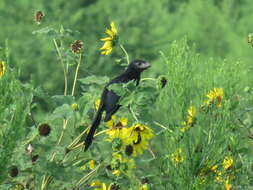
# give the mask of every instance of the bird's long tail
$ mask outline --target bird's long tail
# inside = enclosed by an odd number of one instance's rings
[[[91,127],[87,136],[85,140],[85,149],[83,150],[87,151],[87,150],[92,143],[93,137],[98,126],[99,126],[102,116],[103,110],[102,111],[102,106],[100,106],[96,114],[95,118],[92,123]]]

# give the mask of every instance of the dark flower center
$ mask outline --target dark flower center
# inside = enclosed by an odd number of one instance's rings
[[[165,87],[167,83],[167,79],[164,77],[162,77],[160,81],[161,83],[161,87],[164,88]]]
[[[140,143],[142,139],[140,134],[138,134],[138,137],[136,142],[133,142],[135,145],[140,144]]]
[[[9,172],[11,177],[17,177],[17,176],[19,172],[17,167],[15,166],[13,166],[10,170]]]
[[[51,130],[50,126],[47,124],[41,124],[39,127],[39,134],[42,136],[48,136]]]
[[[131,145],[127,145],[125,149],[125,153],[127,156],[131,156],[133,152],[133,146]]]

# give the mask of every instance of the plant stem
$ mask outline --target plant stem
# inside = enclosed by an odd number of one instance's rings
[[[130,111],[134,118],[137,122],[139,121],[137,117],[136,116],[136,115],[133,110],[131,106],[129,106]]]
[[[152,81],[156,81],[158,79],[150,78],[142,78],[141,81],[151,80]]]
[[[75,88],[78,74],[79,69],[81,62],[82,57],[82,53],[80,53],[79,59],[76,69],[75,76],[73,84],[72,91],[71,95],[74,96]]]
[[[80,135],[73,140],[71,144],[67,146],[68,149],[72,149],[72,147],[74,147],[85,133],[89,130],[89,127],[87,127]]]
[[[101,165],[100,163],[96,168],[89,173],[79,180],[79,182],[77,182],[76,186],[80,186],[86,182],[99,168]]]
[[[130,64],[129,57],[128,53],[127,52],[122,44],[119,44],[120,48],[121,48],[125,55],[127,60],[127,64],[129,65]]]
[[[52,177],[50,176],[44,175],[43,178],[42,183],[41,190],[44,190],[48,184],[52,181]],[[69,120],[64,119],[63,122],[63,129],[61,133],[60,137],[56,145],[57,146],[59,145],[63,138],[64,134],[68,121]],[[52,155],[51,159],[49,160],[52,162],[54,160],[56,153],[55,151]]]
[[[64,91],[64,96],[68,95],[67,94],[68,82],[67,77],[67,73],[66,69],[64,65],[63,58],[58,45],[56,41],[56,39],[53,39],[54,44],[57,51],[58,55],[60,59],[60,62],[63,68],[64,76],[64,86],[65,84]]]
[[[63,122],[63,128],[61,132],[61,134],[58,141],[56,145],[57,146],[60,144],[63,138],[65,130],[67,126],[68,120],[64,119]],[[50,160],[51,161],[53,161],[55,157],[56,153],[57,152],[54,152]]]

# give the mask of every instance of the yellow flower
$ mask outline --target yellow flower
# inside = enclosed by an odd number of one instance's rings
[[[95,161],[94,160],[90,160],[89,163],[89,168],[93,170],[95,167]]]
[[[187,111],[187,120],[183,122],[183,127],[180,128],[181,133],[182,132],[185,132],[187,130],[191,127],[193,126],[195,117],[196,115],[196,107],[194,106],[190,106]]]
[[[196,107],[192,106],[191,105],[187,111],[187,124],[192,125],[193,121],[193,119],[196,115]]]
[[[148,126],[138,123],[128,128],[128,129],[125,134],[124,136],[125,136],[127,140],[127,144],[132,145],[133,149],[133,156],[135,156],[138,154],[140,154],[140,156],[143,152],[143,150],[148,149],[148,144],[149,146],[148,140],[150,140],[154,135],[152,129],[151,130]]]
[[[226,170],[231,168],[233,165],[233,158],[229,156],[230,157],[226,156],[223,161],[223,166],[225,170],[226,168]]]
[[[112,174],[116,176],[120,176],[121,172],[120,170],[113,170]]]
[[[119,176],[122,172],[127,174],[132,171],[133,168],[135,168],[135,163],[133,159],[130,159],[126,157],[123,157],[122,154],[118,153],[113,153],[113,158],[111,162],[111,166],[113,171],[112,172],[115,176]]]
[[[208,91],[210,92],[206,95],[208,98],[209,99],[205,101],[205,104],[209,105],[213,103],[215,101],[216,101],[216,105],[217,107],[221,107],[221,103],[223,98],[224,98],[224,92],[222,88],[213,88],[215,89]]]
[[[110,27],[111,25],[111,29],[106,29],[105,33],[109,36],[105,37],[100,40],[104,42],[104,45],[99,49],[102,50],[101,54],[105,55],[109,55],[112,51],[114,45],[115,45],[118,38],[117,34],[117,30],[115,26],[114,22],[111,22]]]
[[[189,125],[186,125],[186,122],[183,122],[183,127],[180,128],[180,131],[183,132],[187,131],[190,127]]]
[[[97,111],[99,108],[101,101],[102,100],[98,99],[95,101],[95,110]]]
[[[91,187],[95,187],[95,189],[93,190],[106,190],[107,188],[106,189],[106,184],[101,182],[98,180],[94,181],[90,184]]]
[[[0,61],[0,78],[3,76],[6,70],[5,62],[4,61]]]
[[[141,188],[140,186],[139,190],[148,190],[148,186],[146,182],[145,184],[141,185]]]
[[[106,123],[106,124],[109,129],[109,130],[105,133],[109,135],[109,139],[110,141],[116,138],[122,139],[123,143],[126,142],[126,138],[128,138],[124,135],[126,134],[128,129],[126,128],[128,120],[127,118],[119,118],[118,123],[116,117],[117,116],[112,116],[111,120]]]
[[[76,111],[78,108],[78,104],[74,103],[71,105],[71,106],[74,111]]]
[[[216,174],[215,177],[215,181],[218,182],[222,182],[222,175],[221,171],[216,170],[215,173]]]
[[[213,172],[217,172],[218,165],[215,165],[210,168]]]
[[[226,190],[232,190],[232,185],[227,183],[225,185]]]
[[[21,184],[17,184],[13,187],[8,189],[11,190],[24,190],[26,188]]]
[[[171,154],[171,161],[176,165],[183,162],[184,160],[184,155],[181,148],[178,148],[175,152]]]

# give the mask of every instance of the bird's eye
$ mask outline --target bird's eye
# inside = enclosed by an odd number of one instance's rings
[[[137,65],[140,66],[143,64],[140,62],[139,61]]]

